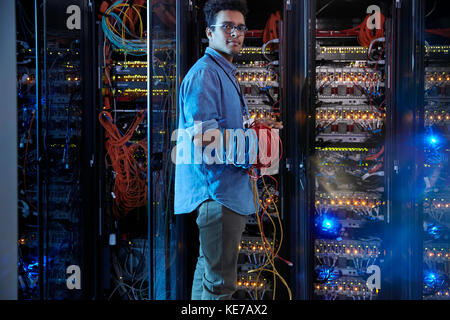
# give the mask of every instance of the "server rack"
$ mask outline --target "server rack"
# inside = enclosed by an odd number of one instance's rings
[[[98,63],[102,77],[100,82],[101,94],[97,110],[101,133],[102,155],[111,162],[101,168],[101,205],[103,268],[106,275],[101,292],[102,299],[174,299],[178,297],[184,273],[177,273],[182,255],[178,255],[178,226],[173,213],[173,164],[171,160],[172,134],[176,121],[176,86],[177,72],[176,62],[178,58],[176,38],[177,22],[176,1],[137,1],[130,3],[123,1],[104,1],[96,3],[98,40]],[[120,165],[125,158],[130,167]]]
[[[287,1],[286,13],[287,19],[300,19],[299,28],[286,26],[286,40],[296,49],[287,51],[294,56],[286,79],[295,81],[289,86],[298,92],[291,95],[286,109],[298,117],[290,132],[297,134],[304,128],[302,141],[291,147],[293,160],[287,158],[287,168],[293,162],[294,174],[291,178],[294,197],[288,197],[292,204],[289,208],[291,223],[291,252],[297,260],[292,275],[296,298],[302,299],[362,299],[366,298],[397,299],[446,299],[448,295],[447,256],[448,236],[445,222],[446,166],[446,79],[448,60],[447,51],[448,36],[445,19],[437,12],[445,12],[445,4],[439,11],[439,2],[409,1],[390,1],[347,3],[336,1],[320,1],[312,11],[310,2]],[[325,239],[316,231],[338,231],[349,217],[337,219],[338,229],[333,229],[337,220],[325,218],[318,222],[313,212],[323,200],[328,207],[339,209],[340,200],[344,205],[347,200],[332,197],[317,199],[317,190],[321,183],[313,182],[318,168],[313,165],[318,153],[317,142],[332,141],[331,153],[342,151],[336,142],[350,142],[348,135],[338,136],[348,130],[339,125],[320,132],[323,141],[308,135],[326,114],[334,120],[341,116],[328,106],[317,105],[326,91],[332,97],[355,95],[353,89],[332,86],[331,90],[316,86],[311,79],[319,80],[320,76],[333,70],[327,61],[337,62],[358,59],[358,51],[345,52],[344,41],[349,41],[356,26],[366,15],[365,9],[374,4],[378,5],[384,17],[384,31],[377,49],[370,45],[365,49],[378,51],[376,62],[384,85],[377,105],[382,107],[384,132],[382,142],[384,150],[362,159],[373,159],[382,154],[383,188],[378,218],[382,217],[378,227],[372,222],[366,223],[366,230],[379,235],[382,243],[372,243],[378,258],[371,275],[366,274],[363,281],[356,280],[364,273],[357,269],[347,281],[336,281],[344,276],[344,258],[350,258],[341,249],[350,245],[347,238],[336,232]],[[303,188],[302,171],[305,167],[310,184],[305,190],[295,186],[297,182]],[[333,273],[317,266],[318,255],[322,262],[331,261]],[[329,29],[325,10],[333,8],[342,15],[328,17]],[[362,226],[346,222],[346,229],[363,230]],[[350,15],[361,5],[360,20]],[[348,147],[361,147],[361,141],[354,140]],[[338,44],[327,51],[326,42]],[[302,150],[307,150],[305,166],[303,162]],[[314,98],[302,101],[295,96]],[[435,19],[426,20],[432,13],[436,14]],[[296,43],[306,40],[306,44],[302,47]],[[364,254],[357,253],[358,258],[364,260]],[[312,44],[316,48],[311,50],[307,44]],[[303,219],[305,228],[298,225]],[[310,74],[309,79],[305,79],[304,74]],[[304,234],[297,234],[300,229]]]
[[[173,165],[171,161],[172,135],[176,114],[176,18],[175,1],[159,1],[146,6],[147,1],[137,1],[130,5],[127,1],[36,1],[32,3],[18,0],[18,30],[22,32],[18,43],[19,165],[19,231],[19,299],[175,299],[184,297],[186,273],[183,267],[183,242],[177,238],[183,221],[173,216]],[[115,187],[117,180],[124,176],[131,177],[140,184],[131,193]],[[127,8],[134,13],[136,29],[122,24]],[[124,43],[132,43],[136,31],[140,37],[136,48],[121,47],[114,35],[121,37]],[[119,156],[125,156],[116,168],[112,165],[117,149],[107,147],[116,142],[119,138]],[[135,167],[121,167],[125,161]],[[125,35],[117,31],[122,25]],[[151,41],[146,48],[147,33]]]
[[[401,36],[402,30],[415,30],[420,24],[421,2],[406,3],[399,1],[358,2],[320,1],[311,9],[311,2],[289,1],[288,15],[292,20],[300,18],[299,28],[286,27],[293,36],[286,38],[295,46],[298,41],[308,42],[288,53],[295,56],[291,73],[286,79],[304,80],[295,89],[303,99],[301,107],[292,95],[287,109],[302,115],[292,130],[303,133],[302,141],[292,147],[295,173],[292,178],[293,185],[302,178],[305,167],[308,186],[293,193],[299,198],[290,208],[290,215],[296,223],[291,225],[291,249],[297,258],[297,267],[292,275],[296,285],[296,296],[301,299],[368,299],[411,298],[412,284],[418,281],[414,268],[420,268],[420,263],[407,267],[410,274],[403,282],[397,282],[406,274],[399,266],[400,260],[417,245],[419,207],[413,216],[400,206],[417,201],[417,192],[404,192],[404,199],[398,199],[400,179],[408,179],[410,187],[420,173],[412,163],[409,168],[406,159],[418,159],[420,155],[411,143],[405,146],[398,142],[400,129],[395,122],[405,104],[398,103],[397,99],[412,99],[409,108],[418,108],[417,97],[406,92],[417,92],[417,84],[400,91],[408,82],[399,79],[402,69],[412,65],[403,58],[416,59],[421,57],[418,48],[420,32]],[[405,157],[406,170],[396,177],[399,153]],[[420,135],[419,125],[410,123],[409,139]],[[409,228],[400,240],[397,233],[402,227]],[[373,29],[368,41],[363,34],[371,25]],[[420,78],[420,66],[413,65],[414,74]],[[411,47],[404,46],[401,37],[410,41]],[[417,255],[413,254],[408,258],[417,260]],[[301,220],[305,229],[297,225]],[[381,19],[377,28],[375,19]],[[296,235],[299,229],[304,235]],[[400,59],[399,52],[404,52]]]
[[[19,180],[19,234],[18,245],[19,299],[78,299],[90,297],[92,290],[89,274],[91,269],[89,249],[94,243],[90,227],[92,223],[92,189],[93,167],[88,164],[94,148],[88,135],[92,132],[91,112],[93,104],[91,85],[92,63],[89,59],[91,47],[89,35],[89,17],[91,12],[88,1],[40,1],[28,2],[18,1],[19,50],[18,71],[18,115],[20,123],[18,144],[19,156],[18,176]]]

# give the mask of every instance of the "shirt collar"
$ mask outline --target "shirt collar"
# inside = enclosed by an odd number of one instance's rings
[[[218,63],[225,69],[225,71],[233,75],[234,75],[235,71],[236,71],[236,67],[222,56],[221,54],[214,49],[207,47],[205,53],[207,53],[213,56]]]

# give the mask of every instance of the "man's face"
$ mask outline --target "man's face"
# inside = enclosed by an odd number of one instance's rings
[[[234,56],[239,53],[242,47],[244,39],[244,34],[235,29],[231,34],[226,33],[224,29],[218,26],[210,28],[208,27],[206,32],[209,40],[209,45],[210,47],[226,54]],[[238,11],[227,10],[223,10],[218,12],[214,25],[222,25],[225,23],[237,26],[241,25],[245,25],[245,19],[242,13]]]

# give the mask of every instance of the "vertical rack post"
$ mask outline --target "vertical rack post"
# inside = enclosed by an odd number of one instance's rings
[[[423,212],[420,199],[423,189],[423,160],[423,142],[421,136],[423,129],[424,102],[423,93],[424,70],[423,66],[424,46],[424,0],[412,0],[410,1],[398,1],[394,2],[393,47],[393,89],[394,95],[391,113],[388,117],[390,139],[389,144],[388,174],[390,178],[389,208],[391,221],[389,234],[390,252],[389,256],[393,275],[392,299],[418,300],[422,297],[422,259],[423,250],[422,245],[423,237],[422,218]]]
[[[154,255],[153,241],[154,233],[154,225],[153,221],[154,217],[153,202],[153,192],[152,173],[151,164],[152,142],[152,67],[152,48],[151,27],[152,20],[151,16],[152,12],[152,4],[151,0],[147,0],[147,139],[148,143],[147,148],[148,148],[147,157],[147,179],[148,201],[148,238],[149,244],[148,248],[149,252],[149,267],[148,265],[149,273],[149,299],[154,301]]]
[[[2,73],[0,76],[0,81],[2,84],[2,117],[0,121],[0,128],[2,135],[2,149],[5,153],[1,158],[0,163],[3,170],[3,177],[0,187],[0,200],[2,213],[0,216],[0,255],[1,253],[0,296],[0,300],[16,300],[18,297],[18,291],[17,286],[18,280],[17,261],[18,257],[17,250],[17,241],[18,237],[17,230],[18,223],[17,216],[18,209],[17,203],[18,197],[17,188],[18,184],[17,173],[17,115],[16,76],[16,55],[15,50],[16,46],[15,25],[15,1],[9,0],[2,3],[3,4],[0,23],[1,36],[3,44],[0,62]]]
[[[283,52],[286,58],[282,67],[283,94],[285,98],[286,108],[283,121],[286,125],[283,140],[288,142],[286,156],[285,197],[286,209],[289,214],[291,256],[294,258],[291,276],[293,283],[294,299],[309,300],[312,295],[312,269],[313,263],[311,245],[311,203],[312,195],[310,178],[305,175],[309,170],[308,159],[313,147],[312,140],[313,136],[311,127],[314,117],[309,116],[313,113],[312,94],[312,82],[315,78],[315,66],[313,56],[315,48],[315,3],[307,0],[300,0],[286,3],[284,10],[284,33]]]

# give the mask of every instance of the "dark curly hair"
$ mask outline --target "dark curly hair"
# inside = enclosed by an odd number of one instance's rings
[[[248,11],[247,4],[246,0],[210,0],[205,4],[204,9],[205,19],[208,27],[215,24],[217,13],[223,10],[229,10],[238,11],[242,13],[245,18]]]

